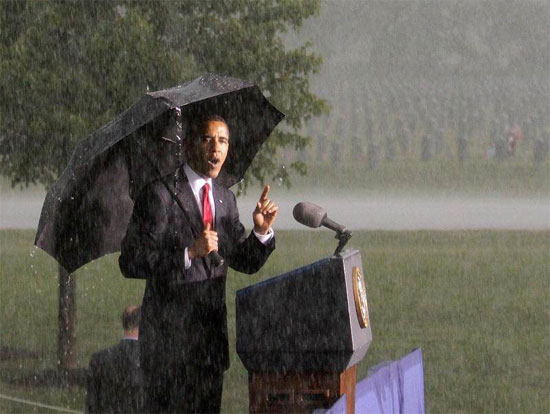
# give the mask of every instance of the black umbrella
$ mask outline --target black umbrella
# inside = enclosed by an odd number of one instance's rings
[[[107,254],[118,251],[133,209],[133,200],[143,186],[162,175],[173,173],[183,161],[175,144],[183,136],[178,118],[181,111],[183,122],[200,113],[217,113],[227,121],[231,136],[231,144],[226,162],[218,178],[219,182],[229,187],[241,180],[258,150],[284,115],[268,102],[258,87],[249,82],[225,76],[207,74],[180,86],[145,94],[139,101],[110,122],[79,143],[62,175],[48,191],[41,213],[35,244],[51,255],[70,273],[92,260]]]

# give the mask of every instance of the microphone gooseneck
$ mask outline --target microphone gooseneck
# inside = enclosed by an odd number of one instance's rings
[[[346,227],[340,224],[335,222],[329,218],[325,217],[322,222],[322,225],[334,231],[339,233],[347,231]]]

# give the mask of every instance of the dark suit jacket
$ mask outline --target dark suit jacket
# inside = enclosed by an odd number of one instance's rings
[[[156,181],[145,187],[137,197],[132,217],[123,241],[119,263],[123,276],[131,278],[143,278],[147,280],[141,311],[140,340],[142,347],[142,362],[146,371],[169,372],[178,364],[195,364],[201,366],[211,366],[227,369],[229,364],[225,296],[225,285],[228,265],[239,272],[253,273],[260,269],[275,246],[274,238],[265,246],[251,233],[248,238],[240,221],[234,194],[223,186],[214,183],[212,188],[215,205],[215,230],[218,234],[219,252],[225,260],[225,264],[216,268],[210,266],[208,258],[192,260],[192,268],[185,270],[184,250],[191,245],[202,230],[202,216],[188,181],[182,169],[180,181],[171,183],[188,214],[183,213],[162,182]]]
[[[143,411],[143,404],[144,396],[142,372],[140,368],[140,357],[138,341],[123,339],[116,345],[93,354],[89,366],[87,381],[87,394],[85,406],[85,411],[89,413],[138,413]]]

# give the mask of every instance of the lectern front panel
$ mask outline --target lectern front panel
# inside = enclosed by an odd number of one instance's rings
[[[322,259],[311,264],[238,291],[236,303],[237,323],[237,351],[247,370],[257,372],[284,371],[303,372],[342,372],[358,362],[364,357],[372,338],[361,259],[358,250],[344,251],[340,256]]]

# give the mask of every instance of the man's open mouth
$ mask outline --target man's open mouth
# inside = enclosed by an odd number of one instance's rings
[[[208,164],[212,167],[217,167],[219,164],[220,160],[217,158],[212,158],[208,160]]]

